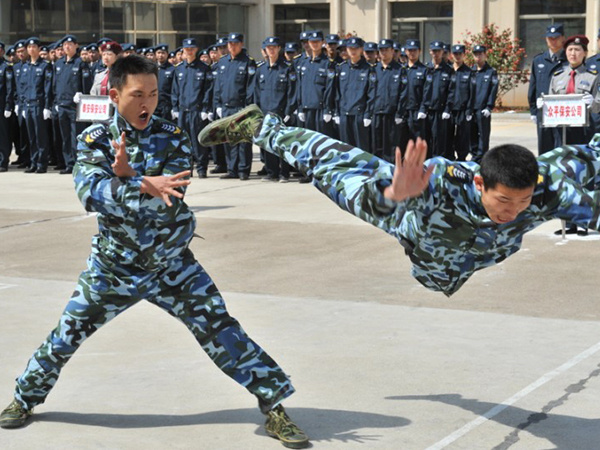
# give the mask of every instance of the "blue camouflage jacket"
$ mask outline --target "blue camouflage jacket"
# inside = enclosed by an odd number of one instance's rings
[[[133,269],[156,272],[168,266],[171,260],[178,257],[187,249],[195,228],[195,217],[182,199],[171,197],[173,207],[168,207],[161,199],[139,193],[143,176],[172,175],[192,168],[192,154],[188,135],[170,122],[154,116],[143,131],[133,129],[117,112],[111,123],[98,123],[87,128],[78,138],[78,159],[73,171],[76,193],[87,211],[97,213],[99,232],[93,239],[92,252],[122,266],[129,266]],[[138,173],[132,178],[118,178],[110,167],[114,160],[114,151],[111,145],[111,140],[119,140],[122,131],[126,132],[126,149],[131,167]]]

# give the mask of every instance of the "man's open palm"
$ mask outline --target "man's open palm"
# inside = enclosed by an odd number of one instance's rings
[[[409,198],[418,196],[426,189],[430,177],[435,166],[431,165],[426,171],[423,166],[427,153],[427,143],[418,137],[415,144],[411,139],[408,144],[404,159],[403,161],[399,146],[396,150],[395,160],[396,164],[392,184],[385,189],[384,196],[389,199],[399,202]]]

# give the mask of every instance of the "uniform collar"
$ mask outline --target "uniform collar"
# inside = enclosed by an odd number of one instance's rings
[[[351,68],[359,68],[362,64],[363,66],[363,62],[366,62],[366,60],[362,55],[361,57],[357,63],[352,63],[349,58],[348,61]]]

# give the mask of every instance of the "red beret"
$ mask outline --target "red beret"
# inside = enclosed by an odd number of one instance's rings
[[[104,43],[100,47],[100,51],[102,52],[107,51],[111,51],[117,55],[122,52],[122,48],[119,43],[112,41]]]
[[[565,43],[564,44],[564,49],[567,49],[568,46],[572,44],[574,45],[578,45],[582,46],[585,51],[587,51],[589,42],[589,39],[584,35],[573,35],[566,39]]]

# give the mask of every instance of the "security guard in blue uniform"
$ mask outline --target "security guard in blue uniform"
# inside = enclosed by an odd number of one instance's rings
[[[474,112],[474,116],[472,124],[471,143],[471,152],[473,161],[479,163],[484,154],[488,151],[491,129],[491,112],[494,107],[498,91],[498,78],[497,71],[487,63],[486,47],[482,45],[475,45],[473,48],[473,54],[476,63],[473,67],[476,82],[475,91],[475,98],[473,106]]]
[[[268,57],[267,61],[259,63],[256,72],[254,94],[254,101],[264,113],[271,112],[283,117],[284,123],[288,124],[297,107],[295,97],[297,77],[292,64],[287,63],[281,53],[281,40],[277,37],[267,37],[263,43]],[[265,180],[285,182],[289,180],[290,168],[289,164],[273,154],[265,152],[264,156],[267,173]]]
[[[23,69],[29,58],[27,52],[26,43],[25,39],[15,42],[15,52],[19,61],[14,64],[13,68],[15,84],[15,114],[18,118],[20,147],[17,151],[18,155],[18,168],[29,168],[31,163],[31,148],[29,141],[25,116],[25,107],[24,103],[25,87],[25,80],[23,76]]]
[[[328,58],[333,60],[336,64],[340,64],[344,61],[339,54],[338,49],[340,39],[337,34],[329,34],[325,37],[326,49]]]
[[[377,64],[378,60],[378,44],[375,42],[365,42],[364,47],[364,53],[366,61],[373,67]]]
[[[4,57],[5,44],[0,41],[0,133],[0,172],[7,172],[12,144],[9,125],[14,105],[14,80],[12,66],[8,63]]]
[[[175,67],[168,62],[168,45],[163,43],[156,46],[154,52],[156,57],[156,61],[158,65],[158,80],[159,98],[158,105],[155,111],[155,115],[171,121],[171,112],[172,108],[171,99],[172,87],[175,71]]]
[[[334,88],[336,72],[335,63],[327,57],[322,47],[324,34],[320,31],[309,32],[308,39],[311,53],[310,57],[301,57],[297,65],[298,83],[298,112],[299,126],[321,132],[330,136],[333,134],[332,120],[335,99],[334,94]]]
[[[552,128],[542,128],[542,111],[538,109],[536,105],[537,99],[544,94],[548,94],[552,74],[566,62],[566,56],[563,48],[564,40],[564,32],[562,24],[552,24],[547,27],[547,31],[545,35],[548,50],[535,56],[532,62],[529,84],[528,96],[531,118],[537,126],[538,144],[538,156],[556,147]]]
[[[372,120],[376,88],[376,75],[374,69],[366,60],[363,54],[364,42],[360,37],[354,37],[347,40],[347,47],[350,58],[337,66],[337,80],[335,88],[335,123],[339,123],[340,140],[349,144],[363,149],[371,152],[370,127]]]
[[[59,173],[64,174],[71,174],[76,160],[77,135],[83,130],[81,125],[76,122],[76,105],[75,100],[77,95],[88,94],[91,75],[89,66],[77,55],[77,38],[72,35],[66,35],[62,40],[64,56],[54,64],[53,86],[55,111],[57,112],[65,167]]]
[[[228,35],[227,45],[229,54],[219,60],[214,86],[214,105],[219,118],[231,115],[248,105],[252,103],[254,92],[254,80],[256,72],[256,61],[248,55],[243,47],[244,37],[241,33],[233,32]],[[248,180],[252,162],[252,144],[245,142],[234,145],[226,144],[227,168],[229,172],[220,178],[238,178],[242,180]]]
[[[409,139],[415,139],[419,137],[426,140],[427,138],[426,122],[427,114],[423,106],[423,91],[426,80],[427,67],[419,60],[421,45],[419,40],[415,39],[408,39],[404,47],[408,58],[407,67],[406,78],[402,80],[407,93],[406,102],[402,111],[403,123],[402,142],[400,142],[400,148],[404,150]]]
[[[96,77],[96,74],[107,69],[103,62],[101,57],[96,61],[92,64],[91,69],[92,78]],[[93,52],[95,47],[96,54],[99,48],[104,44],[108,42],[115,42],[112,38],[104,37],[99,39],[96,44],[91,46]]]
[[[453,55],[454,63],[454,74],[451,79],[454,84],[454,99],[452,107],[452,112],[450,132],[448,142],[448,150],[446,158],[452,160],[465,161],[470,151],[471,125],[475,95],[476,80],[474,71],[464,63],[465,55],[465,46],[461,44],[457,44],[452,46],[451,50]]]
[[[15,152],[18,157],[15,161],[10,162],[10,165],[20,165],[19,157],[21,149],[20,137],[19,120],[18,115],[14,111],[14,106],[17,99],[16,96],[16,80],[14,74],[14,66],[17,61],[14,44],[6,48],[6,57],[12,73],[12,85],[13,89],[12,100],[12,112],[9,121],[9,130],[11,143],[11,147],[15,147]],[[10,153],[9,158],[10,160]]]
[[[218,68],[219,67],[218,62],[222,57],[221,53],[226,53],[226,51],[222,51],[222,49],[227,47],[227,38],[220,38],[212,47],[216,52],[215,56],[216,60],[211,65],[211,70],[209,78],[212,85],[210,103],[210,107],[206,117],[210,123],[214,120],[216,113],[214,105],[214,85]],[[214,174],[223,174],[227,173],[227,168],[226,149],[224,144],[219,144],[210,147],[213,163],[215,164],[213,168],[209,170],[209,173]]]
[[[389,162],[394,162],[395,149],[399,142],[399,130],[401,122],[401,106],[406,99],[406,93],[402,79],[406,77],[406,70],[394,58],[393,39],[382,39],[378,42],[379,60],[374,69],[376,78],[376,88],[373,112],[372,135],[372,150],[375,155]]]
[[[599,71],[600,73],[600,52],[586,59],[586,65],[589,69]],[[593,129],[593,133],[597,133],[600,132],[600,114],[592,112],[590,115],[590,125]],[[598,47],[600,50],[600,30],[598,31],[597,40]]]
[[[187,38],[183,40],[184,61],[175,70],[171,93],[172,113],[173,120],[177,120],[179,127],[183,129],[192,137],[197,135],[207,123],[203,118],[203,114],[207,115],[211,107],[210,103],[212,84],[209,77],[211,71],[210,67],[198,59],[198,46],[194,38]],[[197,173],[199,178],[206,178],[208,165],[208,149],[200,145],[197,139],[191,139],[193,147]]]
[[[447,152],[447,142],[450,129],[450,121],[454,98],[454,83],[452,83],[452,77],[454,74],[454,70],[444,63],[442,58],[443,52],[443,43],[440,41],[434,41],[430,43],[430,53],[432,60],[427,66],[426,81],[423,90],[423,95],[422,110],[427,113],[428,145],[428,156],[445,156]]]
[[[36,37],[31,37],[26,40],[27,50],[31,60],[22,66],[22,79],[24,86],[23,105],[31,151],[31,164],[25,173],[46,173],[48,162],[48,148],[49,144],[46,121],[51,119],[52,93],[52,66],[40,57],[40,40]]]

